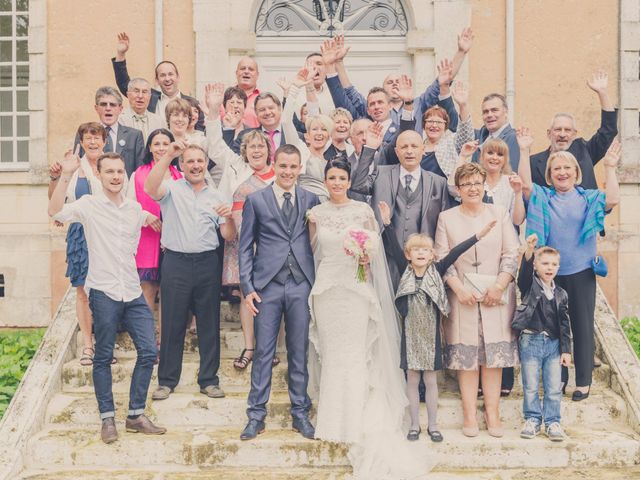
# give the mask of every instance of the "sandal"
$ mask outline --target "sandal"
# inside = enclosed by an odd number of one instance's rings
[[[81,366],[92,366],[93,364],[93,360],[95,353],[95,351],[93,347],[86,347],[82,350],[82,354],[80,358],[79,362]]]
[[[281,362],[281,361],[278,356],[274,356],[274,358],[272,360],[272,367],[274,367],[280,364]]]
[[[238,370],[242,370],[246,369],[249,364],[252,360],[252,356],[251,358],[245,356],[245,353],[249,351],[253,353],[254,349],[250,349],[244,348],[246,349],[243,349],[239,357],[235,358],[233,362],[233,366]]]

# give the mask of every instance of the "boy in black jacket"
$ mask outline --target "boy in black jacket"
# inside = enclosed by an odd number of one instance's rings
[[[538,237],[534,234],[527,237],[527,245],[518,277],[518,286],[521,292],[522,302],[517,309],[511,326],[519,332],[519,348],[524,396],[523,409],[525,423],[520,435],[523,438],[533,438],[539,433],[543,420],[548,438],[553,441],[563,441],[565,436],[560,423],[561,401],[562,395],[561,366],[568,366],[571,361],[571,337],[568,310],[568,297],[566,291],[553,282],[559,268],[560,256],[558,251],[550,247],[541,247],[534,252]],[[542,372],[544,394],[543,407],[541,408],[539,394],[539,379]]]

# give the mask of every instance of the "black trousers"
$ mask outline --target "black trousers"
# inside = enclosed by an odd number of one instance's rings
[[[195,315],[198,334],[198,342],[200,357],[200,367],[198,375],[198,383],[201,388],[211,385],[218,385],[219,381],[217,374],[220,364],[220,282],[221,261],[217,250],[198,253],[181,253],[167,250],[163,258],[161,284],[161,334],[160,361],[158,371],[158,385],[174,388],[178,385],[181,373],[186,326],[190,320],[189,310]]]
[[[556,277],[557,284],[567,291],[570,321],[573,339],[573,358],[576,374],[576,386],[582,387],[591,385],[595,345],[594,336],[594,320],[596,289],[596,278],[591,268],[574,274]],[[562,380],[565,384],[568,380],[568,368],[562,367]]]

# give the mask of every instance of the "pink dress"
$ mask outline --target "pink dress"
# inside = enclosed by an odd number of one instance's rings
[[[250,194],[260,190],[268,186],[274,181],[275,173],[271,170],[264,174],[260,175],[256,173],[240,184],[234,193],[232,209],[233,219],[236,226],[237,234],[236,238],[232,241],[225,243],[225,253],[223,262],[222,283],[226,286],[236,285],[240,284],[239,277],[238,251],[239,243],[238,239],[242,220],[242,211],[246,197]]]
[[[160,277],[160,257],[161,251],[160,244],[161,232],[157,232],[147,225],[141,228],[141,234],[137,252],[136,253],[136,264],[138,271],[139,277],[141,281],[159,281]],[[144,184],[149,173],[155,164],[153,160],[151,163],[139,167],[134,173],[134,182],[136,199],[141,205],[143,209],[159,218],[161,217],[160,205],[147,194],[144,190]],[[170,173],[173,180],[182,178],[182,174],[174,167],[170,165]]]

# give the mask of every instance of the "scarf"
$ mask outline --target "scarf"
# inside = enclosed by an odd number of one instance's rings
[[[423,291],[438,308],[442,315],[448,315],[449,311],[449,305],[444,284],[440,275],[436,269],[433,263],[425,271],[422,281],[418,283],[414,272],[410,265],[406,268],[401,278],[396,295],[396,300],[402,297],[415,294],[419,291]]]

